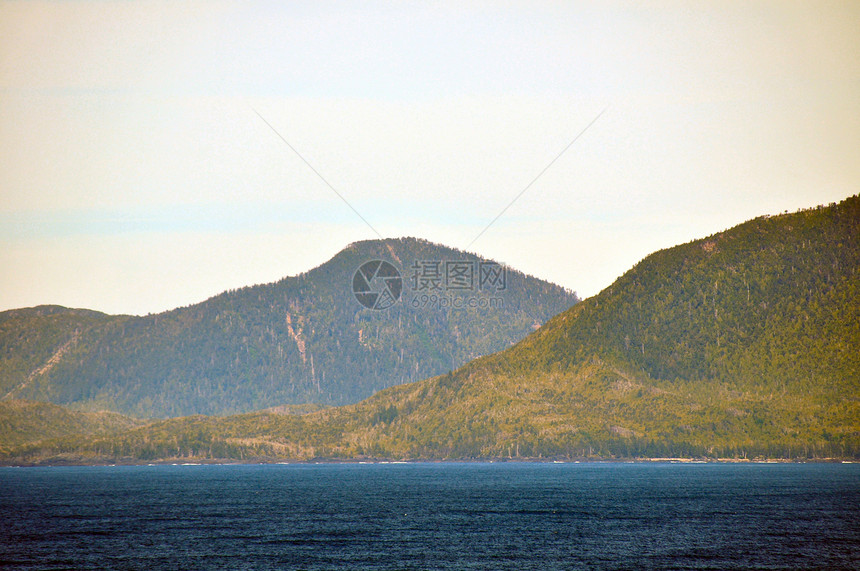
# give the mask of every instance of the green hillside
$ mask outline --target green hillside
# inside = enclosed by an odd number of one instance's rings
[[[37,377],[45,374],[70,351],[74,349],[83,334],[91,328],[108,323],[112,317],[94,311],[69,309],[57,306],[40,306],[42,307],[14,310],[0,313],[0,386],[0,400],[11,398],[13,394],[26,392],[28,385]]]
[[[670,382],[707,380],[729,383],[739,389],[794,390],[818,394],[849,388],[860,370],[860,274],[860,200],[855,196],[838,205],[774,217],[762,217],[710,237],[653,254],[635,266],[600,295],[563,314],[511,354],[533,368],[537,362],[543,370],[567,369],[596,352],[604,358],[644,372],[652,379]]]
[[[144,422],[110,412],[85,412],[71,411],[55,404],[18,400],[0,401],[0,453],[7,453],[10,449],[52,439],[85,439],[102,437],[115,434],[145,424]]]
[[[418,380],[452,370],[474,358],[509,347],[556,314],[578,301],[572,292],[505,267],[505,290],[480,289],[476,276],[471,289],[447,288],[443,281],[435,291],[412,288],[417,263],[461,263],[475,271],[484,260],[467,253],[415,239],[356,242],[324,264],[308,272],[273,283],[230,291],[198,304],[146,317],[113,316],[55,307],[44,307],[0,313],[0,397],[52,402],[84,410],[110,410],[145,418],[205,414],[230,414],[286,404],[316,403],[332,405],[356,402],[383,388]],[[403,287],[401,301],[381,312],[361,306],[352,293],[355,270],[369,260],[387,260],[401,272]],[[474,299],[477,308],[462,304]],[[438,296],[435,306],[428,293]]]
[[[773,217],[761,217],[721,233],[649,255],[603,292],[565,311],[512,348],[473,361],[451,373],[382,391],[361,403],[291,416],[260,412],[223,418],[195,417],[171,419],[104,438],[48,440],[15,450],[5,461],[49,461],[53,458],[75,458],[79,461],[231,458],[244,460],[389,458],[399,459],[707,457],[718,458],[860,458],[860,198],[855,196],[837,205]]]

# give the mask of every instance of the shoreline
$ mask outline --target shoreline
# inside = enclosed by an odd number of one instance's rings
[[[252,466],[275,465],[368,465],[441,464],[552,464],[560,465],[572,464],[750,464],[860,464],[860,459],[832,458],[798,459],[774,458],[719,458],[713,459],[691,458],[606,458],[560,459],[535,458],[501,459],[496,458],[476,459],[411,459],[407,460],[371,459],[317,459],[305,460],[271,459],[250,460],[177,458],[148,461],[126,459],[122,460],[94,462],[57,461],[13,463],[0,463],[0,468],[88,467],[136,467],[185,466]]]

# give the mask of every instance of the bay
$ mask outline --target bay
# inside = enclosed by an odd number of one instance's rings
[[[501,463],[323,464],[0,468],[0,567],[7,569],[360,569],[860,569],[860,464]]]

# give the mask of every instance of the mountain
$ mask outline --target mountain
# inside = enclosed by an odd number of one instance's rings
[[[110,410],[145,418],[205,414],[230,414],[286,404],[314,403],[336,405],[359,401],[381,389],[447,372],[476,357],[507,348],[550,318],[579,301],[573,292],[470,254],[414,238],[364,241],[352,244],[326,263],[303,274],[272,283],[230,291],[194,305],[143,317],[110,315],[51,306],[0,312],[0,398],[51,402],[85,410]]]
[[[106,324],[111,320],[110,316],[95,311],[69,309],[58,306],[39,306],[41,307],[8,311],[0,313],[0,380],[0,395],[4,400],[16,392],[22,391],[34,379],[49,371],[75,344],[83,332],[97,326]]]
[[[177,458],[259,460],[363,459],[444,459],[699,457],[722,458],[860,458],[860,261],[860,196],[839,203],[791,214],[758,218],[721,233],[651,254],[599,294],[571,307],[511,348],[473,360],[457,370],[418,382],[388,388],[357,404],[291,416],[264,411],[220,418],[198,416],[166,420],[107,436],[61,440],[49,438],[8,452],[3,462],[47,462],[72,456],[83,462]]]
[[[856,195],[838,204],[780,216],[758,218],[721,233],[649,255],[598,295],[563,312],[511,349],[474,361],[450,375],[383,392],[358,406],[355,413],[367,424],[344,419],[345,434],[360,434],[374,455],[420,457],[591,456],[847,457],[860,455],[860,197]],[[385,418],[389,423],[372,423],[373,418]]]

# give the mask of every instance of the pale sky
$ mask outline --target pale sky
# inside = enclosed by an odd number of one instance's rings
[[[0,310],[51,303],[115,313],[146,314],[198,302],[227,289],[273,281],[321,265],[350,242],[378,237],[259,117],[258,112],[384,237],[415,236],[474,252],[577,291],[583,297],[594,295],[650,252],[714,233],[756,216],[832,202],[860,192],[860,2],[490,2],[486,3],[142,2],[106,1],[0,2]],[[475,237],[604,109],[603,115],[473,244]]]

